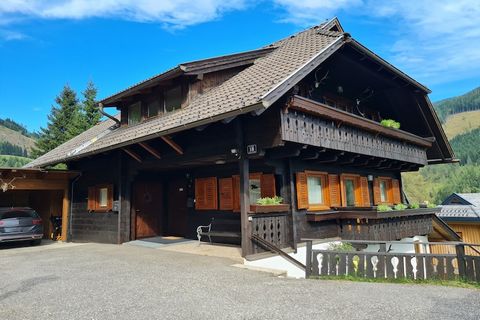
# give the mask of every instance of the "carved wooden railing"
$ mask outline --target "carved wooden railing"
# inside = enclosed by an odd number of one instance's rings
[[[288,141],[371,156],[390,159],[424,165],[427,164],[426,150],[431,144],[430,140],[402,131],[383,127],[379,124],[367,119],[362,119],[357,116],[317,103],[315,103],[316,113],[309,112],[303,108],[291,108],[286,112],[281,112],[281,124],[282,140]],[[293,102],[299,101],[300,97],[295,97]]]
[[[474,256],[464,255],[464,244],[455,244],[457,254],[436,254],[414,253],[375,252],[355,251],[349,252],[341,251],[319,250],[312,249],[312,244],[310,240],[307,245],[306,277],[315,277],[330,276],[386,279],[439,280],[463,280],[480,283],[480,256]],[[405,242],[396,242],[402,244],[409,244]],[[356,241],[357,246],[361,241]],[[434,243],[422,243],[426,244],[436,244]]]
[[[396,240],[413,236],[418,235],[430,234],[433,231],[432,216],[415,216],[413,217],[403,217],[384,219],[369,220],[361,219],[350,219],[340,220],[340,225],[339,236],[343,239],[372,240]]]
[[[252,235],[255,235],[274,245],[279,248],[285,248],[291,246],[292,242],[292,236],[290,222],[290,213],[264,214],[250,215],[251,221]],[[256,253],[265,252],[266,250],[254,243],[252,253]]]

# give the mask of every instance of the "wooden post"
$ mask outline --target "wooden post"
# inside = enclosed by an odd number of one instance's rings
[[[307,240],[306,247],[306,271],[305,278],[309,278],[311,276],[312,268],[312,240]]]
[[[68,239],[69,215],[70,204],[69,191],[68,184],[63,190],[62,211],[62,233],[61,235],[62,241],[66,242]]]
[[[455,246],[457,258],[458,268],[460,279],[466,279],[466,270],[465,253],[465,249],[463,244],[458,244]]]
[[[248,220],[248,213],[250,208],[249,189],[249,160],[247,156],[244,144],[243,129],[240,117],[236,122],[236,134],[239,159],[240,193],[240,198],[239,196],[240,204],[241,228],[241,234],[242,258],[252,253],[251,231],[249,226],[250,222]]]

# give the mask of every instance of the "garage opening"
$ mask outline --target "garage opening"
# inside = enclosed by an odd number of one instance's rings
[[[53,228],[50,219],[51,216],[62,217],[62,240],[67,241],[68,216],[70,203],[69,194],[70,181],[79,174],[75,172],[68,171],[33,169],[5,168],[0,168],[0,207],[29,207],[33,209],[41,216],[42,220],[45,239],[50,238]]]

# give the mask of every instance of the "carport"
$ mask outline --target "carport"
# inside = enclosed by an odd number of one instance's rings
[[[58,170],[28,169],[18,168],[0,168],[0,207],[31,207],[39,213],[42,219],[44,227],[44,238],[48,238],[52,230],[50,220],[50,216],[62,216],[62,240],[67,241],[67,233],[70,204],[70,196],[69,192],[71,179],[79,175],[79,173],[70,171]]]

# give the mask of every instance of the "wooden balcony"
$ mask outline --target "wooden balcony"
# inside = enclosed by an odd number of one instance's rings
[[[429,138],[425,138],[397,129],[386,128],[374,121],[360,117],[315,101],[298,96],[293,96],[287,107],[281,114],[281,127],[282,139],[286,141],[343,151],[423,165],[427,164],[426,150],[432,146],[433,140]]]
[[[331,220],[335,220],[337,224],[338,236],[343,239],[364,240],[397,240],[418,235],[429,235],[434,233],[435,229],[439,229],[438,222],[435,213],[439,209],[414,209],[398,211],[382,212],[378,212],[374,209],[370,208],[365,208],[361,209],[355,208],[338,208],[328,212],[311,212],[307,213],[307,220],[311,223],[322,223]]]

